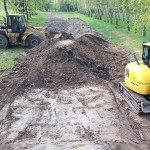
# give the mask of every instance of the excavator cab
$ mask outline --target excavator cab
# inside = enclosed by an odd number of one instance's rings
[[[148,65],[146,66],[150,67],[150,43],[144,43],[143,46],[143,50],[142,59],[145,65]]]
[[[22,33],[26,31],[26,25],[25,18],[23,14],[11,14],[7,16],[7,26],[8,32],[17,33],[21,34]]]

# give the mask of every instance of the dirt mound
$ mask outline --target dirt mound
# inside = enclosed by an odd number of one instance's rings
[[[21,62],[21,66],[28,71],[23,81],[19,86],[19,90],[28,88],[32,87],[41,88],[48,88],[50,89],[61,88],[65,86],[71,86],[83,84],[87,84],[91,82],[101,82],[105,80],[114,80],[123,77],[123,70],[125,63],[123,63],[128,61],[125,55],[124,57],[122,52],[118,52],[115,47],[111,46],[108,42],[101,38],[96,36],[87,34],[87,35],[82,36],[75,41],[66,40],[59,42],[55,45],[51,47],[52,46],[47,46],[47,48],[43,50],[41,48],[37,51],[34,50],[27,53],[26,59]],[[20,67],[19,70],[20,72]]]
[[[18,64],[14,67],[10,73],[4,77],[0,78],[0,93],[1,103],[6,102],[8,98],[12,97],[13,93],[18,93],[24,89],[35,88],[44,88],[55,89],[62,88],[65,86],[72,86],[91,83],[90,82],[103,85],[107,81],[111,81],[114,83],[118,83],[119,80],[122,79],[125,65],[128,61],[128,56],[117,47],[111,44],[104,39],[102,35],[78,19],[72,20],[74,19],[68,19],[70,26],[66,26],[69,32],[64,32],[65,25],[59,21],[55,21],[60,25],[64,27],[61,27],[63,35],[62,41],[58,42],[53,45],[48,42],[44,42],[37,47],[24,53],[21,57],[17,58]],[[85,32],[83,36],[81,30],[76,30],[81,27],[82,23],[84,27],[84,32],[90,28],[90,32],[93,34],[85,34]],[[75,22],[72,25],[72,30],[71,27],[71,22]],[[53,28],[56,27],[56,23],[54,23]],[[70,36],[72,31],[74,36]],[[48,28],[51,30],[52,26]]]
[[[85,23],[85,22],[78,18],[72,18],[66,19],[61,17],[61,18],[57,16],[53,16],[49,25],[47,26],[49,34],[52,35],[54,34],[52,33],[62,33],[64,32],[68,34],[72,34],[72,36],[76,39],[77,39],[82,36],[86,34],[90,34],[101,37],[101,38],[105,39],[103,35],[99,32],[94,29]]]

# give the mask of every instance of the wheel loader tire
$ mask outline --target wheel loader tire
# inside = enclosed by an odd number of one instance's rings
[[[0,35],[0,48],[6,48],[8,45],[8,40],[5,35]]]
[[[29,36],[26,40],[26,47],[31,48],[33,48],[37,46],[42,42],[42,38],[38,35],[37,34],[33,34]]]

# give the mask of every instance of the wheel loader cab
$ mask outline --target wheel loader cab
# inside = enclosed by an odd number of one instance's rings
[[[26,31],[26,25],[25,18],[23,14],[10,14],[12,15],[8,15],[7,18],[7,29],[11,29],[12,31],[12,33],[20,33],[20,34]]]
[[[144,43],[143,46],[143,50],[142,59],[145,65],[148,65],[146,66],[150,67],[150,43]]]

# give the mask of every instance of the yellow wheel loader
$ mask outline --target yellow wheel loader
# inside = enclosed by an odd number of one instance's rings
[[[16,45],[20,44],[29,48],[32,48],[38,45],[44,40],[46,40],[45,32],[43,28],[41,28],[27,27],[25,20],[25,16],[22,14],[11,14],[7,15],[7,20],[4,26],[0,26],[0,48],[5,48],[9,45]]]
[[[119,88],[124,97],[127,102],[131,107],[137,114],[145,114],[150,113],[150,43],[144,43],[143,46],[142,60],[140,61],[139,62],[135,55],[134,54],[135,62],[132,62],[126,65],[125,72],[125,78],[123,83],[120,83]]]

